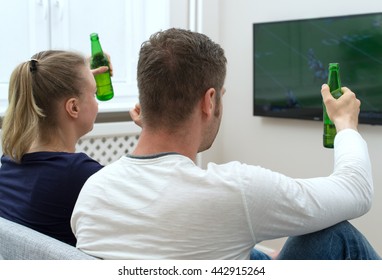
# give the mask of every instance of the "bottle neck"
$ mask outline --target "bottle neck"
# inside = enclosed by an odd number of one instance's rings
[[[339,70],[330,70],[328,78],[328,84],[331,92],[332,92],[341,88],[341,84],[340,79]]]
[[[91,44],[91,49],[92,55],[100,53],[103,53],[101,46],[99,41],[93,41],[92,39]]]

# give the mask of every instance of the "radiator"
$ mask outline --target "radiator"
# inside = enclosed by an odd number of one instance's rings
[[[132,122],[116,122],[114,123],[101,123],[95,124],[93,130],[81,138],[76,145],[76,152],[83,152],[103,165],[106,165],[118,159],[128,153],[131,153],[135,147],[139,138],[140,128]]]

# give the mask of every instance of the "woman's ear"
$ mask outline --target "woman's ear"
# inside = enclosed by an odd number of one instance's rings
[[[69,115],[70,116],[74,118],[78,118],[79,110],[79,103],[77,98],[71,98],[66,101],[65,106],[66,111]]]

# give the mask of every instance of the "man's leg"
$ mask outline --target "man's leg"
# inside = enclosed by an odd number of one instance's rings
[[[281,251],[278,257],[281,260],[370,260],[381,259],[379,256],[363,235],[353,226],[349,222],[345,221],[320,231],[300,236],[292,237],[288,238]]]
[[[254,248],[253,248],[250,254],[250,260],[271,260],[271,257],[265,253],[261,251]]]

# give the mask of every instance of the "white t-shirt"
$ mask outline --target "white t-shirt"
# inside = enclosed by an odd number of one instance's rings
[[[349,129],[339,132],[335,140],[335,161],[334,172],[328,177],[305,179],[294,179],[258,166],[253,166],[235,162],[219,165],[210,163],[205,170],[198,167],[187,157],[177,154],[162,154],[149,157],[138,157],[126,156],[102,169],[88,179],[80,194],[73,212],[71,223],[73,231],[77,239],[77,247],[88,254],[105,259],[248,259],[250,251],[256,243],[264,240],[308,233],[322,229],[342,221],[358,217],[370,210],[373,190],[371,167],[366,144],[358,132]]]

